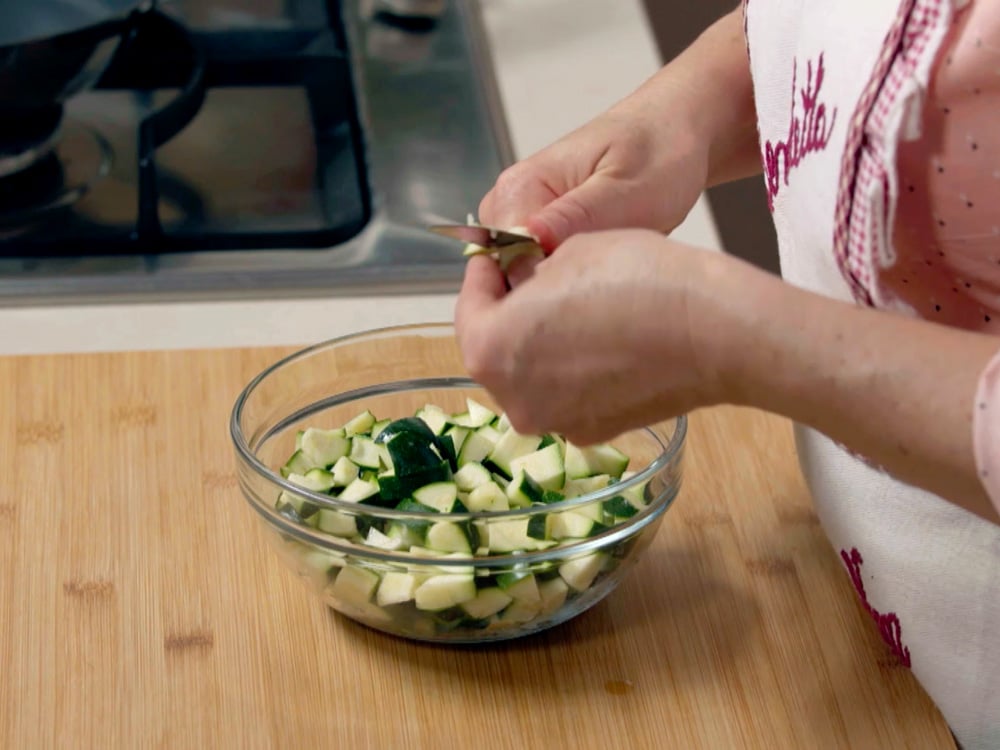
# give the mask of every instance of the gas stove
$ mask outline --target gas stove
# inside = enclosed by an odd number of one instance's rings
[[[0,124],[0,303],[66,302],[450,292],[457,288],[464,265],[459,246],[425,231],[425,224],[465,217],[512,158],[476,2],[453,0],[420,19],[384,12],[375,0],[173,0],[142,20],[95,87],[20,122]]]

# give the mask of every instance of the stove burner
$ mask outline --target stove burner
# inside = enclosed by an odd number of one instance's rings
[[[0,236],[9,236],[27,228],[53,211],[73,205],[99,181],[108,175],[113,161],[113,153],[109,144],[97,131],[72,123],[67,123],[62,136],[53,148],[25,168],[7,176],[0,177]],[[64,152],[75,156],[64,156]]]
[[[6,178],[28,169],[51,153],[57,142],[60,135],[63,112],[61,104],[41,110],[26,112],[6,113],[0,117],[0,178]]]

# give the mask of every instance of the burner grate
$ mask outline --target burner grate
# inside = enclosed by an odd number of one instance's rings
[[[349,62],[335,28],[286,28],[190,29],[162,11],[144,14],[95,88],[70,103],[66,119],[100,132],[113,131],[117,166],[106,186],[97,186],[61,220],[35,223],[15,237],[0,235],[0,257],[56,257],[94,252],[129,255],[186,252],[210,247],[214,250],[291,249],[324,249],[351,239],[371,220],[372,208]],[[254,109],[273,112],[286,101],[304,111],[286,135],[274,127],[252,143]],[[23,207],[0,192],[0,221],[9,226]],[[229,130],[210,144],[203,132],[223,120]],[[297,162],[285,165],[277,155],[294,151]],[[227,150],[237,142],[241,150],[228,157]],[[90,106],[82,121],[77,110]],[[122,199],[131,203],[131,210],[122,210]],[[233,113],[250,112],[250,120]]]

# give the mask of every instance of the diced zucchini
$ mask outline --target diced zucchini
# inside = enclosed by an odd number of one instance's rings
[[[466,398],[467,408],[466,413],[454,415],[450,420],[455,424],[466,427],[475,428],[479,428],[490,424],[496,419],[497,415],[493,411],[479,403],[473,399]]]
[[[412,492],[413,497],[417,502],[434,509],[441,513],[451,513],[454,507],[458,496],[458,488],[455,482],[435,482],[420,487]]]
[[[295,494],[287,492],[282,492],[279,496],[276,506],[277,511],[293,522],[302,523],[305,518],[313,514],[318,510],[318,506]]]
[[[591,475],[606,474],[616,477],[620,477],[628,467],[630,461],[628,456],[610,444],[600,444],[581,448]]]
[[[426,546],[431,549],[445,553],[460,553],[471,554],[474,546],[473,542],[470,538],[471,527],[458,523],[446,521],[441,521],[432,524],[427,532],[426,539]]]
[[[577,497],[604,489],[611,483],[612,479],[610,475],[606,474],[599,474],[587,477],[567,480],[562,491],[566,498],[572,498]]]
[[[374,527],[369,529],[365,542],[369,546],[390,551],[399,550],[402,546],[402,541],[395,537],[391,537],[381,532]]]
[[[481,620],[486,619],[499,612],[509,605],[513,600],[509,594],[497,587],[481,588],[474,598],[463,603],[460,607],[471,617]]]
[[[613,518],[618,519],[627,519],[638,513],[638,509],[634,506],[622,495],[617,495],[604,502],[603,507],[604,511]]]
[[[469,492],[477,487],[486,483],[492,483],[492,478],[490,473],[481,463],[475,462],[468,462],[462,466],[454,475],[454,480],[459,490],[465,492]]]
[[[431,467],[440,465],[444,457],[437,450],[434,438],[429,438],[414,431],[403,431],[392,435],[385,443],[391,458],[392,467],[397,475],[403,477],[421,473]],[[383,433],[384,434],[393,428],[391,424]]]
[[[426,514],[431,517],[439,511],[410,498],[408,498],[399,503],[396,507],[397,510],[415,513]],[[430,523],[433,521],[429,520],[425,522],[420,523]]]
[[[541,601],[541,608],[540,615],[547,616],[553,614],[561,608],[565,602],[569,592],[569,588],[565,581],[561,578],[557,577],[542,582],[538,584]]]
[[[544,501],[544,490],[536,481],[523,470],[517,470],[506,489],[506,495],[513,507],[527,507],[534,503],[540,503]]]
[[[397,501],[409,497],[416,491],[425,486],[439,482],[449,482],[452,477],[451,469],[447,461],[443,461],[435,467],[430,467],[421,472],[401,477],[397,476],[395,472],[384,472],[378,475],[381,496],[388,501]]]
[[[487,458],[496,466],[509,476],[513,476],[511,469],[511,461],[534,452],[538,449],[541,440],[541,436],[527,435],[522,435],[510,428],[500,436]]]
[[[388,523],[385,532],[387,536],[400,539],[403,547],[421,546],[425,543],[427,531],[432,523],[431,519],[426,521],[405,519],[394,519]],[[396,507],[397,510],[419,514],[436,515],[436,510],[408,498],[399,503]]]
[[[537,540],[543,540],[549,537],[548,524],[548,514],[536,514],[529,518],[527,529],[528,536]]]
[[[487,542],[491,552],[510,552],[526,550],[532,550],[537,548],[538,540],[532,539],[528,534],[528,519],[513,519],[509,520],[499,520],[489,523]]]
[[[294,473],[288,475],[288,481],[302,488],[317,492],[328,492],[334,485],[333,475],[329,472],[323,469],[311,469],[304,476]]]
[[[512,460],[511,465],[511,470],[516,473],[522,471],[531,476],[543,489],[552,490],[561,490],[564,484],[565,476],[564,462],[558,444],[552,444],[547,447]]]
[[[377,420],[369,409],[365,411],[348,421],[344,426],[344,432],[347,437],[368,434]]]
[[[412,600],[419,583],[418,577],[412,574],[399,571],[391,571],[384,574],[376,594],[376,603],[383,607],[406,602]]]
[[[305,476],[312,484],[311,489],[320,492],[329,492],[336,484],[334,476],[330,471],[324,469],[316,468],[310,470]]]
[[[500,613],[500,621],[515,624],[523,624],[532,621],[538,616],[541,608],[541,602],[531,602],[520,600],[516,600]]]
[[[386,536],[399,541],[399,545],[401,549],[407,549],[413,546],[422,546],[425,542],[425,535],[429,524],[417,522],[393,520],[387,524],[385,532]]]
[[[392,420],[381,429],[376,440],[379,443],[386,443],[394,438],[399,434],[405,432],[414,433],[422,443],[429,444],[433,443],[436,436],[426,422],[418,416],[414,416]]]
[[[450,438],[457,458],[461,450],[467,437],[473,431],[469,428],[454,425],[447,428],[441,439]]]
[[[604,566],[606,555],[600,552],[596,552],[567,561],[559,565],[559,573],[562,578],[570,587],[579,592],[585,591],[591,585],[598,574]]]
[[[634,507],[640,510],[644,509],[648,505],[645,495],[645,491],[648,485],[648,481],[631,486],[621,491],[622,496]],[[627,471],[622,474],[621,480],[625,481],[634,476],[638,472],[631,472]]]
[[[340,487],[346,487],[359,476],[359,467],[346,455],[339,458],[333,466],[332,471],[334,485]]]
[[[379,583],[379,576],[371,570],[353,565],[349,565],[341,569],[331,589],[331,595],[336,599],[345,603],[358,606],[366,604],[370,601]]]
[[[376,481],[363,479],[359,477],[346,486],[336,498],[349,502],[360,502],[374,496],[378,495],[379,491],[379,485]]]
[[[472,575],[450,573],[432,576],[416,588],[414,595],[415,602],[418,609],[430,611],[438,611],[467,602],[475,598],[478,593]]]
[[[371,439],[360,435],[352,438],[349,456],[350,460],[358,466],[364,468],[379,470],[381,466],[381,454],[376,443]]]
[[[424,421],[434,435],[442,435],[451,422],[451,418],[449,414],[439,407],[431,404],[427,404],[416,413],[416,416]]]
[[[341,429],[324,430],[315,428],[308,428],[303,433],[301,450],[308,456],[315,466],[328,467],[334,465],[337,460],[346,455],[350,452],[351,442],[345,435],[345,431]]]
[[[394,471],[383,471],[377,477],[377,482],[379,486],[379,495],[388,502],[396,502],[405,499],[410,495],[411,489],[407,482],[396,476]]]
[[[585,515],[574,511],[565,511],[548,515],[548,526],[547,530],[549,538],[560,540],[570,538],[584,538],[590,536],[596,522]]]
[[[505,492],[494,481],[489,481],[478,486],[470,492],[465,502],[469,510],[475,512],[508,510],[510,506]]]
[[[386,445],[375,442],[375,444],[379,454],[379,464],[378,471],[394,470],[394,466],[389,452]]]
[[[372,425],[369,436],[376,442],[378,437],[384,429],[392,420],[387,419],[377,421]]]
[[[565,461],[565,472],[567,481],[575,479],[585,478],[591,473],[585,457],[581,449],[573,443],[567,441],[564,451]]]
[[[525,435],[515,432],[506,414],[499,414],[469,398],[466,412],[454,416],[428,402],[411,417],[380,421],[368,409],[339,429],[308,428],[297,433],[295,451],[280,472],[297,486],[361,504],[358,515],[329,509],[287,491],[278,495],[276,511],[292,521],[378,550],[403,550],[426,561],[408,572],[401,570],[381,574],[366,567],[346,564],[346,558],[298,544],[295,554],[301,571],[325,585],[332,604],[368,621],[389,622],[401,616],[429,637],[451,632],[513,628],[557,612],[568,600],[590,587],[624,548],[530,566],[520,561],[501,572],[474,570],[469,557],[512,555],[558,546],[571,556],[573,546],[635,515],[647,504],[645,486],[614,490],[617,494],[607,500],[566,511],[537,513],[522,519],[454,520],[445,514],[490,512],[554,503],[592,493],[635,474],[628,471],[628,458],[611,444],[576,447],[557,434]],[[364,513],[364,505],[380,505],[414,513],[415,518],[382,520]]]
[[[428,558],[429,562],[420,566],[417,572],[426,573],[430,568],[443,574],[460,575],[475,577],[475,568],[471,565],[462,565],[438,566],[432,565],[430,561],[437,560],[459,559],[468,561],[468,555],[464,553],[444,553],[423,547],[415,546],[410,548],[408,554],[415,557]]]
[[[288,478],[292,474],[303,476],[311,469],[315,467],[311,459],[301,450],[296,450],[281,469],[281,473],[284,478]]]
[[[357,527],[356,520],[353,516],[330,509],[326,508],[320,508],[316,514],[316,528],[321,531],[339,537],[349,538],[357,534]]]
[[[491,452],[497,441],[492,433],[497,432],[491,428],[487,427],[470,432],[463,444],[458,456],[458,464],[460,468],[466,464],[472,462],[481,463]]]
[[[586,517],[598,523],[602,523],[605,519],[602,504],[593,502],[572,508],[573,512]]]
[[[522,577],[511,583],[509,579],[505,579],[502,575],[498,577],[498,586],[502,589],[514,600],[532,603],[538,603],[541,599],[537,579],[533,574],[530,573]]]
[[[282,492],[278,497],[278,501],[274,504],[274,508],[279,514],[293,523],[303,523],[304,521],[299,509],[304,499],[288,492]]]
[[[503,434],[492,425],[484,425],[476,430],[476,432],[489,441],[494,447]]]
[[[296,553],[296,564],[300,573],[305,573],[317,586],[326,586],[329,581],[345,564],[343,557],[331,552],[309,546]]]

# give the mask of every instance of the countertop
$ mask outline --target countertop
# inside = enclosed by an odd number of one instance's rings
[[[640,0],[481,0],[497,76],[515,152],[520,157],[530,154],[583,123],[631,91],[660,67],[659,54]],[[409,322],[451,320],[455,294],[326,299],[262,299],[246,301],[46,306],[0,308],[0,354],[268,345],[306,344],[364,329]],[[704,197],[674,234],[676,238],[712,250],[719,250],[719,239]]]
[[[444,750],[455,748],[625,748],[954,749],[946,725],[910,672],[894,659],[856,597],[837,555],[823,536],[796,463],[788,422],[753,410],[722,407],[699,411],[690,419],[683,486],[642,558],[610,597],[566,624],[522,640],[480,648],[422,645],[377,633],[330,611],[279,562],[238,488],[226,423],[231,405],[244,383],[286,350],[262,348],[16,357],[0,357],[0,467],[8,492],[0,498],[0,748],[401,748]]]

